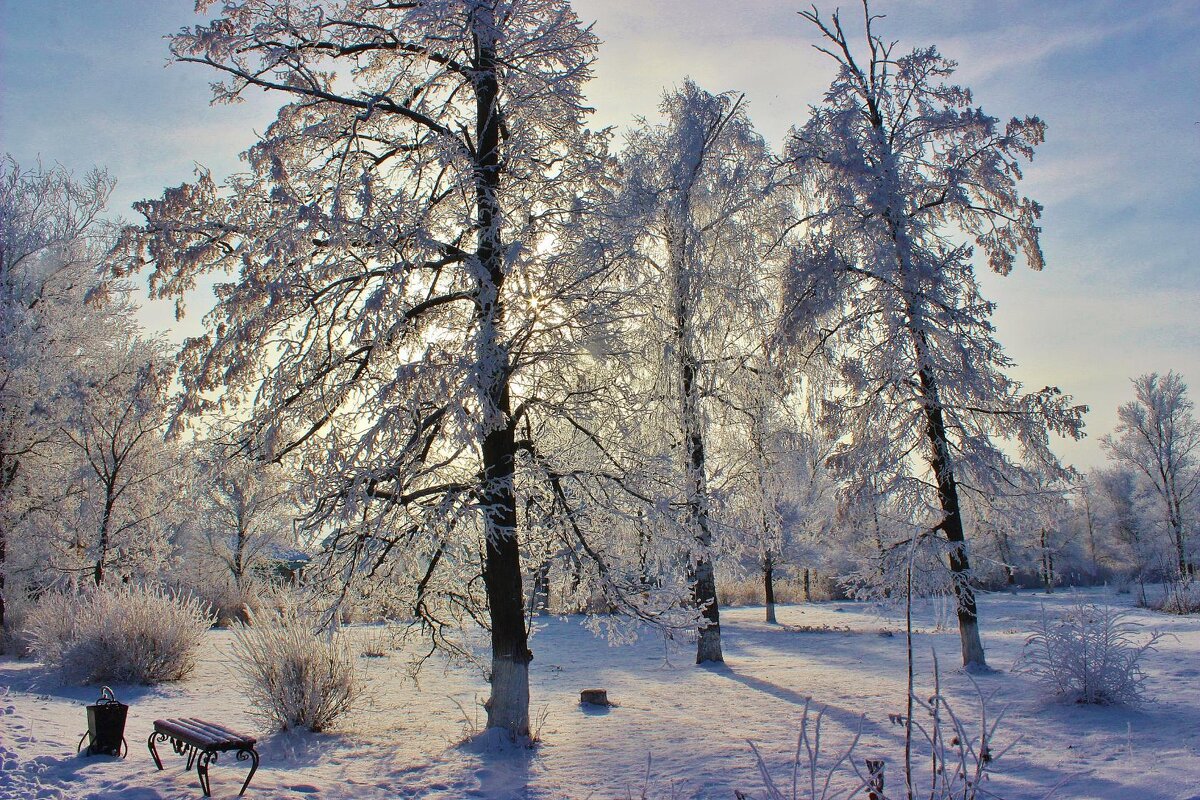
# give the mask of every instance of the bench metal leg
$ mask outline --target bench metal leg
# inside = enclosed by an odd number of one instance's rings
[[[247,788],[259,765],[259,757],[257,753],[254,749],[242,749],[237,751],[236,758],[239,762],[248,759],[252,759],[250,770],[239,792],[239,796],[243,796]]]
[[[165,741],[166,737],[161,734],[156,732],[151,733],[147,741],[148,748],[159,771],[163,770],[163,766],[155,745],[156,739],[159,741]]]
[[[187,758],[187,772],[195,767],[199,783],[205,797],[211,797],[211,787],[209,771],[209,765],[218,760],[221,753],[228,751],[202,749],[162,732],[156,730],[147,738],[147,746],[158,770],[163,770],[163,765],[156,747],[156,742],[170,742],[175,752]],[[251,762],[249,771],[242,785],[239,796],[243,796],[259,766],[259,756],[256,750],[251,746],[242,748],[236,751],[236,760],[240,762],[248,760]]]
[[[207,751],[203,751],[199,756],[196,762],[197,773],[204,796],[211,797],[211,789],[209,781],[208,768],[209,761],[215,759],[217,754]]]

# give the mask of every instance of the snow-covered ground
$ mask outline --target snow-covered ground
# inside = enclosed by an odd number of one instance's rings
[[[901,729],[888,723],[888,714],[903,710],[904,640],[901,622],[862,604],[838,602],[780,608],[780,626],[765,625],[760,607],[722,612],[726,665],[718,668],[696,668],[686,645],[647,636],[631,646],[610,646],[581,627],[579,618],[548,619],[533,638],[533,703],[543,743],[531,751],[461,744],[487,688],[473,670],[430,662],[415,682],[407,674],[405,654],[359,659],[369,683],[369,701],[329,734],[266,734],[248,712],[228,663],[231,639],[227,631],[212,630],[196,671],[182,683],[157,687],[115,686],[118,697],[129,704],[128,759],[77,756],[74,749],[85,726],[84,706],[98,695],[96,687],[64,687],[37,662],[0,658],[0,798],[119,798],[133,800],[200,797],[194,772],[185,772],[183,759],[161,746],[166,771],[157,773],[144,744],[154,719],[169,716],[203,717],[259,736],[262,764],[246,796],[263,798],[640,798],[713,798],[733,798],[735,788],[759,797],[763,788],[746,740],[753,740],[782,777],[788,765],[805,699],[827,710],[822,742],[828,752],[847,742],[865,714],[856,758],[884,757],[891,780],[899,780]],[[1136,709],[1075,706],[1051,702],[1029,677],[1009,671],[1041,606],[1051,609],[1072,602],[1069,592],[1052,595],[987,596],[980,603],[989,661],[998,671],[977,679],[996,710],[1009,707],[998,734],[999,744],[1021,739],[1000,761],[989,789],[1007,799],[1038,798],[1067,778],[1054,797],[1120,800],[1200,800],[1200,620],[1133,611],[1136,621],[1172,634],[1146,662],[1151,701]],[[974,689],[957,664],[958,639],[954,629],[936,630],[933,608],[917,614],[916,648],[922,685],[930,685],[931,649],[939,653],[943,684],[962,717],[975,719]],[[227,755],[210,768],[215,797],[235,797],[246,768]],[[602,686],[619,706],[604,710],[582,708],[578,692]],[[352,632],[365,641],[379,630],[363,627]],[[1129,596],[1115,596],[1110,602],[1128,606]],[[1106,593],[1095,589],[1084,594],[1091,601]]]

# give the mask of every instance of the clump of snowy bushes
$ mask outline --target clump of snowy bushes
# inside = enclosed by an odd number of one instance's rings
[[[59,670],[67,681],[86,683],[132,683],[151,684],[180,680],[194,669],[198,649],[213,620],[205,605],[195,598],[174,594],[155,586],[122,585],[96,587],[77,593],[54,593],[44,596],[28,616],[26,630],[32,652],[48,665]]]
[[[1059,697],[1085,704],[1131,704],[1143,699],[1146,676],[1141,667],[1142,659],[1155,649],[1163,634],[1153,630],[1143,637],[1137,625],[1129,621],[1127,613],[1105,605],[1077,602],[1058,615],[1048,616],[1044,610],[1037,628],[1028,636],[1017,669],[1032,675]]]
[[[1155,600],[1148,600],[1143,604],[1149,609],[1166,613],[1180,615],[1200,613],[1200,584],[1192,580],[1177,580],[1166,583],[1163,597]]]
[[[309,621],[295,609],[248,611],[248,623],[235,625],[234,664],[256,714],[270,725],[281,730],[296,728],[322,731],[354,706],[361,693],[361,686],[355,671],[353,654],[344,636],[336,634],[326,636],[315,633]]]
[[[0,629],[0,654],[8,654],[24,658],[32,653],[32,647],[27,630],[27,619],[30,609],[29,601],[18,592],[15,597],[6,598],[5,617],[5,623]]]

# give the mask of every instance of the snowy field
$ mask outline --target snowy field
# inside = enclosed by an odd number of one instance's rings
[[[197,715],[259,736],[262,764],[246,796],[250,798],[642,798],[733,798],[735,789],[760,798],[764,791],[746,740],[754,740],[781,777],[785,774],[805,698],[827,709],[823,743],[829,750],[848,741],[865,713],[857,758],[884,757],[891,781],[899,781],[901,729],[888,724],[888,714],[903,710],[904,639],[901,621],[859,603],[836,602],[780,608],[778,626],[763,624],[761,607],[723,611],[726,666],[697,669],[686,646],[647,636],[633,645],[611,647],[581,627],[579,618],[549,619],[533,638],[533,704],[543,742],[533,751],[461,744],[487,688],[473,670],[430,663],[415,682],[407,674],[405,654],[359,659],[369,683],[369,701],[329,734],[266,734],[247,710],[228,663],[231,635],[214,629],[195,672],[181,684],[156,687],[116,686],[117,696],[130,704],[128,759],[75,756],[75,747],[85,726],[84,706],[99,694],[95,687],[63,687],[36,662],[0,658],[0,797],[9,800],[32,798],[114,798],[149,800],[200,797],[195,775],[163,745],[164,772],[156,772],[144,744],[154,718]],[[983,596],[980,608],[989,660],[998,671],[978,679],[994,710],[1009,709],[998,734],[999,745],[1021,739],[1001,760],[989,789],[1008,800],[1039,798],[1065,780],[1053,797],[1119,800],[1189,800],[1200,795],[1200,620],[1133,611],[1135,621],[1171,634],[1147,661],[1149,702],[1137,709],[1083,707],[1051,702],[1030,678],[1010,671],[1028,629],[1041,612],[1072,602],[1065,593]],[[929,685],[932,648],[943,664],[943,683],[961,716],[975,720],[974,689],[956,664],[958,639],[954,629],[937,630],[937,610],[929,606],[916,616],[919,683]],[[227,755],[210,769],[215,797],[235,797],[246,768]],[[577,703],[580,688],[605,687],[617,708],[588,711]],[[379,637],[379,628],[359,627],[351,632],[362,643]],[[1129,605],[1129,595],[1109,598],[1113,604]]]

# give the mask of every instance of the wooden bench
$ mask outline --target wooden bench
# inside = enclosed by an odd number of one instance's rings
[[[255,749],[256,739],[217,724],[194,718],[162,719],[154,721],[154,729],[147,741],[148,747],[158,769],[162,770],[163,766],[156,748],[156,742],[170,742],[175,753],[187,756],[187,770],[195,764],[200,784],[205,796],[211,796],[208,769],[209,763],[217,760],[221,752],[236,751],[236,761],[251,760],[251,767],[239,794],[243,795],[258,767],[259,757]]]

